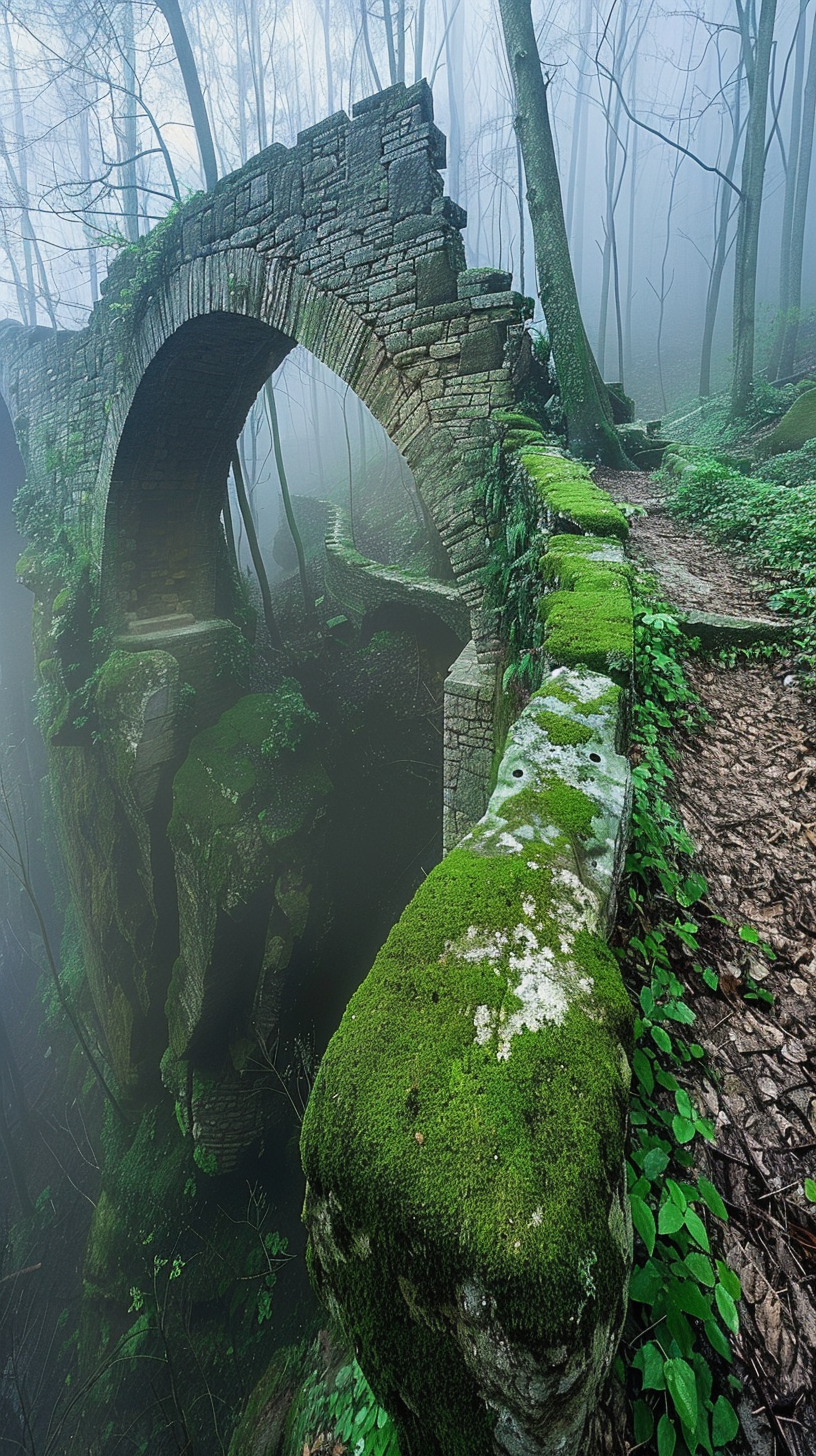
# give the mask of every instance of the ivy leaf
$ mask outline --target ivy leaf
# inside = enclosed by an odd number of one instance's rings
[[[634,1405],[633,1412],[633,1420],[635,1441],[639,1444],[645,1444],[651,1437],[654,1427],[654,1416],[650,1407],[643,1400],[637,1400]]]
[[[735,1301],[741,1299],[741,1286],[740,1281],[736,1273],[732,1270],[722,1260],[716,1260],[717,1271],[720,1282]]]
[[[696,1282],[672,1280],[669,1290],[669,1300],[673,1305],[684,1313],[705,1322],[711,1319],[712,1312],[709,1304]]]
[[[640,1049],[636,1049],[633,1058],[633,1066],[635,1074],[647,1097],[654,1091],[654,1075],[649,1057]]]
[[[641,1371],[642,1379],[642,1389],[661,1391],[666,1389],[664,1370],[665,1357],[657,1344],[653,1341],[649,1341],[639,1349],[633,1361],[634,1367]]]
[[[697,1423],[698,1406],[696,1381],[693,1368],[684,1359],[668,1359],[664,1365],[664,1373],[668,1390],[680,1420],[691,1431],[695,1430]]]
[[[706,1205],[715,1217],[728,1222],[728,1214],[724,1203],[719,1193],[712,1183],[703,1177],[699,1177],[697,1186]]]
[[[667,1201],[660,1207],[658,1218],[658,1229],[661,1235],[676,1233],[684,1224],[684,1212],[671,1201]]]
[[[660,1419],[657,1430],[657,1442],[658,1456],[673,1456],[675,1449],[677,1437],[676,1428],[670,1416],[664,1412]]]
[[[710,1259],[703,1254],[693,1250],[685,1256],[684,1263],[692,1275],[700,1284],[713,1288],[716,1280],[713,1268]]]
[[[694,1123],[686,1118],[676,1114],[672,1119],[672,1130],[678,1143],[685,1144],[693,1140],[695,1133],[695,1127]]]
[[[722,1394],[715,1402],[712,1419],[712,1439],[714,1447],[721,1447],[725,1445],[735,1437],[739,1429],[739,1420],[731,1404]]]
[[[704,1325],[706,1336],[713,1350],[724,1359],[730,1363],[732,1359],[732,1354],[730,1344],[726,1336],[716,1321],[712,1319]]]
[[[650,1258],[654,1250],[656,1234],[654,1217],[652,1211],[642,1198],[632,1194],[630,1201],[633,1223],[645,1245]]]
[[[693,1209],[688,1207],[683,1216],[685,1225],[690,1235],[703,1249],[706,1253],[710,1252],[710,1245],[708,1235],[703,1222]]]
[[[662,1278],[660,1270],[650,1261],[644,1267],[635,1269],[630,1280],[629,1293],[630,1301],[649,1304],[654,1303],[662,1286]]]
[[[663,1173],[669,1162],[669,1157],[664,1148],[651,1148],[643,1160],[643,1173],[648,1179],[653,1180]]]
[[[739,1317],[734,1300],[722,1284],[718,1284],[715,1290],[715,1298],[719,1312],[728,1329],[735,1334],[739,1331]]]
[[[653,1026],[651,1029],[651,1036],[658,1048],[665,1053],[669,1053],[672,1048],[671,1038],[661,1026]]]

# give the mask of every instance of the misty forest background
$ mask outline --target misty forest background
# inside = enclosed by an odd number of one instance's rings
[[[469,215],[463,238],[468,266],[504,269],[533,304],[537,354],[551,370],[543,420],[564,447],[566,432],[542,315],[514,91],[499,4],[486,0],[22,0],[2,7],[0,43],[0,315],[42,329],[82,329],[102,291],[108,266],[178,206],[274,143],[293,146],[300,131],[388,85],[427,78],[447,147],[446,191]],[[816,371],[816,209],[810,199],[816,110],[816,0],[546,0],[533,6],[572,265],[586,331],[602,376],[634,399],[638,421],[661,421],[663,438],[737,449],[780,417]],[[0,406],[0,849],[6,872],[0,885],[0,1138],[5,1154],[0,1191],[0,1243],[21,1212],[43,1266],[42,1295],[22,1293],[4,1332],[0,1448],[52,1456],[71,1450],[67,1431],[81,1428],[83,1392],[70,1388],[82,1249],[100,1175],[98,1127],[85,1125],[82,1100],[61,1104],[55,1063],[74,1055],[74,1039],[51,1035],[59,1016],[59,939],[66,898],[54,827],[36,789],[46,772],[43,744],[32,722],[31,604],[14,573],[24,544],[11,527],[11,501],[24,478],[8,413]],[[282,463],[305,535],[319,536],[322,518],[302,497],[345,499],[359,486],[356,546],[378,560],[427,570],[423,509],[405,462],[372,415],[339,378],[298,346],[259,394],[240,439],[239,462],[247,500],[232,498],[238,553],[256,603],[257,555],[281,601],[298,565],[281,504]],[[285,1239],[300,1239],[301,1181],[289,1149],[286,1226],[254,1190],[240,1224],[254,1260],[233,1323],[258,1343],[250,1361],[235,1358],[216,1411],[216,1376],[191,1365],[184,1421],[165,1390],[167,1445],[161,1447],[146,1415],[143,1451],[188,1450],[176,1430],[213,1420],[198,1449],[222,1450],[258,1371],[275,1282],[288,1310],[307,1297],[304,1263],[291,1257]],[[726,504],[744,515],[730,534],[750,560],[758,509],[774,481],[784,549],[757,547],[754,559],[796,577],[787,609],[807,619],[810,684],[816,679],[813,558],[790,485],[813,487],[813,440],[794,463],[770,465],[761,482],[738,479]],[[441,852],[441,840],[400,868],[369,944],[348,954],[352,989],[421,875]],[[285,1093],[301,1116],[320,1051],[342,1012],[327,995],[322,1032],[286,1047]],[[165,1259],[146,1298],[166,1348],[177,1272]],[[439,839],[437,779],[431,774],[418,797]],[[228,1363],[238,1343],[227,1326],[201,1337]],[[696,521],[710,493],[711,470],[688,499]],[[0,1282],[20,1274],[14,1240],[6,1247]],[[139,1289],[127,1317],[148,1321]],[[356,1366],[354,1400],[372,1399]],[[293,1314],[278,1341],[303,1334]]]

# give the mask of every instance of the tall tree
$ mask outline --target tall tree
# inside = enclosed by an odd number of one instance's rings
[[[790,307],[791,265],[791,247],[799,153],[801,140],[803,87],[806,45],[806,16],[809,0],[800,0],[794,43],[795,54],[787,153],[782,155],[785,174],[785,188],[780,242],[779,297],[778,313],[768,368],[768,378],[772,381],[777,378]]]
[[[778,376],[784,379],[794,373],[798,338],[801,304],[805,233],[816,114],[816,14],[813,19],[807,73],[802,104],[801,136],[796,172],[796,186],[791,225],[789,272],[789,297],[785,330],[778,368]]]
[[[756,297],[759,233],[766,160],[766,125],[770,71],[777,0],[761,0],[755,35],[751,23],[753,7],[744,0],[735,0],[740,32],[743,60],[748,84],[749,104],[742,167],[736,243],[733,318],[733,374],[731,394],[731,412],[736,419],[745,416],[750,400],[754,369]]]
[[[211,128],[193,52],[178,0],[155,0],[167,23],[176,53],[189,105],[202,164],[206,190],[212,190],[218,179],[218,172]]]
[[[516,108],[515,123],[523,155],[540,298],[546,321],[567,422],[570,447],[578,455],[622,468],[628,464],[613,423],[608,393],[598,371],[581,315],[570,257],[547,99],[547,86],[538,51],[529,0],[500,0],[500,10],[509,64],[515,90]]]

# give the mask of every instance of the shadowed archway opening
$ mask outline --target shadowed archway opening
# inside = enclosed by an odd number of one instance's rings
[[[230,461],[246,416],[265,379],[276,369],[295,342],[258,320],[237,314],[213,313],[184,323],[159,350],[140,383],[123,430],[112,475],[106,513],[103,564],[103,593],[108,623],[116,631],[142,633],[185,626],[229,615],[230,596],[221,517]]]

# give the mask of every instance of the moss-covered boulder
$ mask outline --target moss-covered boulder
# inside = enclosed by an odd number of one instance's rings
[[[271,693],[245,696],[213,725],[196,736],[174,782],[173,812],[168,831],[174,854],[179,909],[179,948],[166,1005],[170,1045],[161,1067],[165,1081],[175,1094],[180,1122],[195,1138],[199,1165],[211,1172],[229,1169],[264,1125],[264,1100],[247,1086],[246,1069],[274,1033],[283,977],[295,939],[303,933],[309,911],[310,869],[315,857],[314,833],[332,787],[321,764],[316,715],[308,709],[295,680],[285,680]]]
[[[816,438],[816,388],[810,388],[800,395],[771,432],[761,443],[761,456],[771,455],[798,450],[809,441]]]
[[[165,652],[114,653],[98,672],[92,705],[97,719],[96,741],[63,746],[50,752],[50,780],[58,815],[61,845],[79,928],[86,976],[108,1055],[122,1094],[128,1096],[157,1073],[150,1039],[154,1013],[160,1015],[167,982],[156,947],[157,913],[154,892],[149,810],[155,790],[160,757],[171,752],[180,699],[178,663]]]
[[[613,1358],[624,1313],[630,1247],[624,1170],[632,1012],[615,963],[604,942],[628,812],[628,767],[617,751],[621,695],[607,677],[557,672],[513,726],[486,817],[429,876],[395,927],[327,1049],[305,1117],[301,1148],[308,1184],[305,1211],[315,1285],[346,1328],[374,1392],[396,1423],[402,1456],[551,1456],[582,1452],[587,1422]]]

